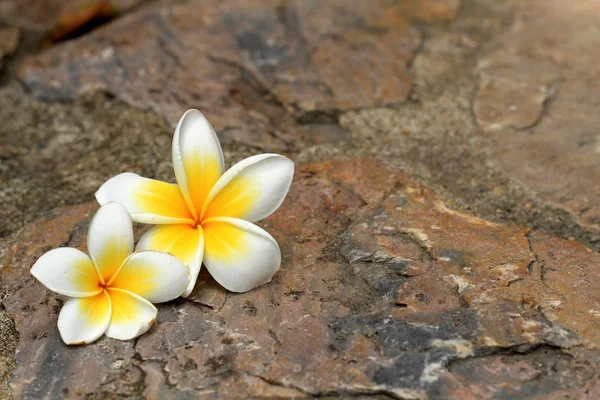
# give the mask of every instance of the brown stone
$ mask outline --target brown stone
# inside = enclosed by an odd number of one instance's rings
[[[553,206],[568,210],[585,226],[596,231],[600,230],[600,168],[598,127],[600,122],[597,112],[600,102],[597,91],[591,89],[600,77],[600,54],[597,50],[600,45],[600,37],[597,33],[597,27],[600,22],[600,6],[596,2],[581,0],[569,2],[552,0],[546,1],[516,2],[518,17],[511,29],[496,39],[491,51],[479,61],[480,88],[473,107],[478,123],[492,139],[494,156],[507,173],[536,192],[540,198]]]
[[[0,0],[0,21],[27,30],[49,35],[52,40],[59,40],[80,29],[98,22],[104,19],[109,19],[129,10],[147,0],[25,0]]]
[[[158,324],[136,341],[121,342],[105,338],[89,346],[69,348],[61,343],[55,323],[63,299],[48,291],[29,275],[30,266],[42,253],[62,244],[84,248],[86,230],[95,204],[58,209],[23,230],[6,253],[2,278],[9,295],[3,303],[15,320],[20,337],[17,365],[11,383],[16,398],[79,396],[169,398],[178,396],[198,398],[293,398],[315,396],[387,395],[398,398],[555,398],[572,397],[593,399],[599,388],[593,383],[600,370],[599,314],[600,255],[579,244],[515,226],[497,225],[447,208],[433,192],[397,170],[370,159],[323,162],[299,167],[288,197],[280,209],[261,224],[277,239],[282,251],[282,267],[270,283],[243,294],[228,293],[224,302],[216,301],[215,306],[181,299],[159,306]]]
[[[186,108],[195,107],[203,110],[218,130],[250,142],[272,142],[271,146],[278,150],[297,140],[303,130],[286,119],[287,111],[297,111],[308,119],[315,114],[330,114],[345,110],[394,104],[405,100],[412,86],[406,69],[421,41],[421,34],[410,22],[420,20],[433,21],[453,19],[459,2],[455,0],[438,0],[399,2],[384,0],[366,2],[285,0],[258,2],[244,0],[224,1],[211,0],[157,8],[142,9],[86,36],[33,57],[23,66],[20,76],[36,96],[48,99],[71,99],[85,91],[107,91],[137,107],[154,110],[174,124]]]
[[[212,278],[204,267],[201,271],[193,291],[190,294],[187,299],[208,307],[218,310],[222,307],[226,300],[227,291]]]
[[[438,22],[446,22],[454,19],[460,5],[461,0],[407,0],[400,2],[399,7],[401,8],[403,15],[412,20],[416,20],[429,23]]]
[[[15,0],[0,0],[0,21],[29,30],[44,32],[51,27],[62,6],[68,2],[68,0],[31,0],[27,1]]]
[[[4,57],[13,53],[17,48],[19,41],[20,31],[16,28],[9,27],[0,28],[0,67],[2,67],[2,62]]]
[[[56,18],[56,22],[47,36],[47,44],[63,40],[76,35],[79,31],[92,29],[97,26],[137,6],[147,0],[73,0],[66,3],[60,10]]]

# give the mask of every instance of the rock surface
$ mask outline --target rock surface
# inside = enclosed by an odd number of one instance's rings
[[[600,96],[589,84],[600,79],[600,54],[596,50],[600,45],[598,30],[600,22],[600,6],[597,2],[580,0],[568,4],[559,0],[546,1],[534,1],[521,11],[518,19],[510,30],[495,40],[492,51],[478,62],[480,86],[473,108],[478,122],[492,139],[494,155],[506,172],[533,189],[545,200],[574,214],[582,223],[600,231],[600,137],[598,133]]]
[[[20,34],[18,28],[8,27],[0,27],[0,70],[2,66],[2,62],[5,57],[12,54],[17,48]]]
[[[136,341],[122,342],[104,338],[92,346],[67,348],[61,341],[54,323],[64,299],[44,289],[28,272],[33,261],[50,248],[67,244],[85,250],[85,233],[96,204],[58,209],[39,222],[25,228],[4,258],[3,280],[9,295],[4,302],[20,333],[17,365],[10,385],[16,398],[97,397],[142,395],[149,398],[207,398],[341,396],[376,394],[399,398],[523,398],[532,396],[593,398],[600,367],[598,320],[600,313],[600,255],[579,244],[520,228],[498,225],[448,209],[435,194],[397,170],[368,158],[306,165],[298,169],[292,189],[282,208],[263,223],[282,247],[283,263],[273,282],[245,294],[227,294],[225,301],[205,307],[183,299],[159,307],[158,325]]]
[[[343,114],[338,121],[353,136],[352,146],[368,149],[380,159],[393,162],[418,176],[430,186],[451,199],[450,204],[496,222],[522,224],[567,238],[575,238],[598,251],[600,247],[600,227],[595,218],[597,212],[600,159],[597,149],[597,96],[589,87],[597,78],[596,47],[597,3],[585,0],[571,2],[545,1],[488,3],[483,1],[465,4],[461,14],[450,29],[431,30],[411,66],[413,89],[410,101],[397,108],[360,110]]]
[[[161,115],[173,126],[185,108],[201,108],[222,136],[248,146],[260,145],[263,150],[287,153],[339,141],[340,135],[323,136],[306,123],[339,121],[351,130],[364,116],[371,121],[383,120],[386,126],[373,122],[358,128],[356,148],[374,147],[412,158],[422,179],[437,174],[435,161],[446,154],[448,142],[455,142],[453,160],[447,161],[444,170],[454,167],[458,175],[473,161],[464,157],[464,137],[470,141],[469,152],[482,149],[474,177],[458,176],[463,203],[489,219],[531,221],[532,225],[557,234],[570,230],[568,235],[600,248],[600,222],[596,203],[600,193],[596,122],[592,116],[580,125],[583,116],[594,115],[598,101],[593,92],[585,94],[588,83],[597,80],[597,5],[590,0],[514,3],[508,12],[501,5],[487,6],[487,15],[468,15],[476,7],[465,5],[465,16],[446,32],[430,28],[430,39],[424,42],[421,24],[436,24],[454,19],[461,3],[448,0],[395,2],[380,0],[361,6],[344,1],[300,1],[282,0],[259,3],[241,0],[217,0],[140,8],[108,25],[28,59],[21,67],[19,77],[37,97],[47,100],[71,100],[90,93],[107,92],[132,106]],[[91,2],[79,15],[67,7],[65,21],[93,18],[105,4]],[[433,143],[424,146],[419,137],[413,149],[403,143],[390,148],[389,143],[411,140],[398,137],[397,131],[430,136]],[[510,12],[516,16],[503,32],[492,38],[488,37]],[[419,124],[418,112],[435,119],[433,128]],[[365,132],[377,126],[375,143],[365,142]],[[395,126],[390,124],[390,112],[407,121]],[[490,194],[479,203],[471,199],[483,190]],[[398,107],[412,93],[414,103]],[[434,183],[447,185],[441,173]],[[440,136],[452,136],[437,146]],[[520,204],[539,203],[523,210]],[[360,110],[358,116],[345,111]]]
[[[139,5],[148,0],[15,0],[0,0],[0,21],[26,30],[48,35],[48,39],[53,40],[63,39],[80,29],[100,22],[104,19],[110,19]]]
[[[38,96],[50,99],[71,99],[85,90],[107,90],[127,102],[162,114],[173,124],[178,120],[181,108],[192,106],[204,109],[218,130],[248,128],[259,131],[269,127],[269,117],[262,116],[259,104],[256,117],[246,116],[234,92],[239,91],[240,82],[250,80],[263,91],[272,94],[275,104],[303,112],[338,112],[342,110],[395,104],[405,99],[410,91],[410,80],[406,68],[421,40],[421,34],[409,24],[409,18],[448,19],[455,12],[458,2],[436,2],[431,11],[417,2],[398,3],[382,0],[367,3],[335,1],[273,1],[261,3],[249,1],[209,1],[188,3],[173,7],[142,10],[75,42],[69,43],[36,57],[24,65],[21,77]],[[286,132],[289,140],[300,140],[293,132]],[[138,85],[140,79],[154,85]]]
[[[0,53],[6,54],[0,74],[0,264],[4,266],[0,289],[0,399],[67,398],[372,398],[548,399],[600,398],[598,277],[600,242],[598,206],[597,98],[593,89],[598,79],[598,6],[594,1],[378,0],[363,4],[345,1],[149,0],[0,0]],[[124,343],[105,339],[85,348],[65,348],[58,336],[55,319],[64,299],[44,290],[27,272],[34,260],[52,247],[68,245],[84,248],[94,192],[107,178],[125,170],[168,181],[174,180],[169,152],[173,123],[190,106],[202,109],[218,131],[228,165],[258,152],[280,152],[297,161],[297,178],[283,208],[262,224],[281,244],[284,264],[272,283],[246,294],[227,293],[204,270],[191,297],[161,306],[157,326],[138,340]]]

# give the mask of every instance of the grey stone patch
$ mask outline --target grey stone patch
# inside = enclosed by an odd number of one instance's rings
[[[0,128],[0,180],[5,183],[0,188],[0,238],[8,235],[39,216],[41,212],[63,205],[79,204],[93,200],[95,192],[105,180],[122,172],[134,172],[143,176],[171,182],[175,181],[171,158],[171,140],[173,131],[160,117],[136,109],[101,94],[86,96],[72,103],[46,103],[32,99],[19,85],[12,83],[0,89],[0,118],[3,122]],[[248,147],[225,141],[223,144],[227,166],[253,153]]]
[[[391,393],[406,391],[426,392],[451,361],[474,356],[472,341],[475,341],[479,332],[476,314],[469,310],[456,310],[448,313],[432,314],[423,317],[423,321],[405,320],[395,318],[389,313],[391,309],[370,315],[352,316],[334,321],[329,324],[330,334],[330,351],[344,351],[352,339],[359,335],[369,338],[377,343],[379,350],[390,362],[376,367],[373,376],[373,381]]]
[[[544,345],[520,352],[516,351],[508,351],[485,358],[474,358],[454,361],[449,367],[450,372],[457,377],[469,376],[469,380],[475,385],[484,382],[489,386],[504,385],[494,395],[493,399],[527,399],[533,396],[548,395],[561,390],[571,390],[588,385],[594,379],[595,371],[593,365],[598,363],[598,355],[589,354],[591,359],[581,359],[558,348]],[[498,373],[490,374],[490,367],[495,363]],[[579,374],[573,374],[573,370],[578,370]],[[507,381],[516,385],[506,385]]]
[[[15,365],[15,355],[18,339],[18,334],[16,330],[14,322],[11,317],[4,308],[4,307],[0,302],[0,400],[6,400],[11,399],[11,395],[9,383],[9,377]],[[6,295],[2,282],[0,282],[0,301],[4,299]]]

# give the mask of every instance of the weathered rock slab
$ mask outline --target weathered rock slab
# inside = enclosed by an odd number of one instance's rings
[[[495,39],[488,54],[478,62],[480,86],[473,108],[478,123],[492,139],[494,144],[493,155],[508,174],[532,189],[549,204],[567,210],[577,217],[582,225],[598,231],[600,226],[600,136],[598,136],[600,96],[592,86],[600,77],[600,54],[597,50],[600,45],[600,36],[597,28],[600,23],[600,7],[597,2],[584,0],[568,1],[553,0],[516,3],[518,17],[509,31]]]
[[[25,63],[20,76],[34,94],[45,99],[72,99],[82,92],[104,90],[141,109],[151,109],[175,124],[184,109],[192,106],[204,110],[217,129],[235,136],[248,135],[238,132],[242,126],[254,133],[254,140],[261,131],[271,132],[270,142],[276,147],[298,139],[300,129],[280,115],[291,110],[305,116],[315,112],[329,114],[345,110],[394,104],[404,101],[412,86],[406,69],[421,41],[421,33],[412,23],[446,21],[453,19],[459,4],[459,0],[439,0],[396,2],[385,0],[367,2],[281,0],[264,2],[211,0],[164,7],[143,9],[72,42],[48,50]],[[247,90],[253,91],[255,99],[248,99]]]
[[[105,338],[87,347],[65,347],[59,337],[55,319],[64,299],[46,290],[28,272],[34,260],[50,248],[66,244],[85,250],[85,235],[95,204],[58,209],[23,230],[5,256],[2,279],[10,296],[3,303],[14,319],[20,336],[17,364],[11,383],[16,398],[92,397],[205,398],[345,396],[381,394],[397,398],[563,398],[567,396],[593,399],[598,392],[597,378],[600,372],[600,294],[600,255],[579,244],[514,226],[499,225],[448,209],[433,192],[397,170],[370,159],[357,159],[300,166],[288,197],[281,208],[262,224],[280,242],[283,264],[271,283],[244,294],[227,293],[222,301],[214,291],[199,301],[178,300],[159,307],[158,324],[136,341],[120,342]]]
[[[112,18],[141,4],[148,0],[21,0],[0,0],[0,21],[26,30],[36,32],[47,36],[50,41],[61,40],[83,28],[92,28],[94,24],[99,23],[103,20]]]

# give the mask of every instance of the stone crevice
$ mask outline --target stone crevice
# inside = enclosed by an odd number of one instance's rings
[[[399,396],[395,393],[377,389],[371,390],[350,389],[346,390],[342,389],[334,391],[312,391],[297,385],[293,385],[266,378],[260,375],[256,375],[241,371],[234,371],[234,372],[247,375],[261,380],[270,385],[285,388],[290,388],[298,391],[312,398],[323,398],[332,397],[351,398],[358,397],[360,398],[374,396],[383,396],[387,398],[404,400],[408,398]]]
[[[546,96],[541,103],[541,110],[538,116],[538,118],[529,125],[525,126],[514,128],[519,131],[524,131],[535,128],[543,120],[544,116],[548,114],[548,110],[551,105],[552,101],[556,95],[556,87],[559,81],[552,81],[546,86],[548,87]]]

